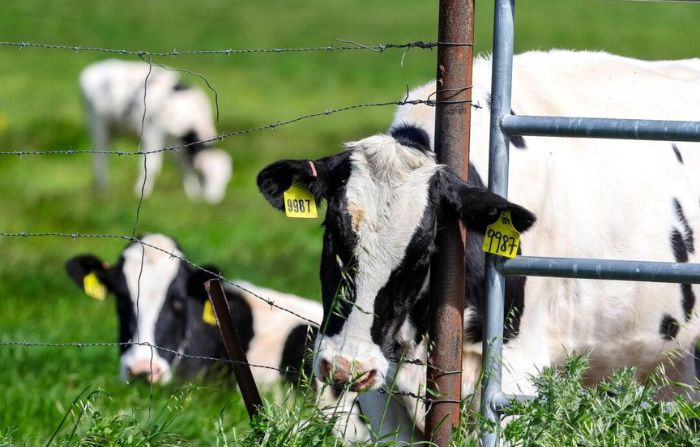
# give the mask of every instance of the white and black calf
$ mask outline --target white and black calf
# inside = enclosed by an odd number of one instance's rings
[[[282,209],[282,194],[295,180],[308,188],[318,201],[327,200],[321,272],[324,307],[324,337],[319,337],[316,373],[337,382],[354,384],[355,389],[378,389],[394,379],[398,354],[421,358],[429,303],[429,272],[437,219],[443,213],[460,217],[469,231],[466,255],[466,296],[464,322],[463,396],[476,391],[481,367],[481,329],[485,296],[483,230],[504,209],[512,209],[515,226],[524,231],[535,221],[532,213],[481,190],[488,171],[491,66],[489,58],[477,58],[474,68],[473,109],[469,184],[464,183],[433,159],[434,109],[424,104],[400,106],[389,132],[347,144],[345,152],[318,160],[277,161],[258,175],[259,190],[274,207]],[[700,228],[700,151],[697,143],[513,137],[510,155],[510,198],[538,215],[538,223],[522,237],[522,252],[528,255],[696,262],[695,234]],[[662,363],[669,378],[690,384],[694,381],[693,347],[700,334],[695,285],[566,279],[509,277],[507,281],[503,388],[506,393],[533,393],[531,378],[544,367],[561,365],[571,352],[590,354],[589,384],[600,380],[617,367],[636,367],[641,380]],[[700,61],[645,62],[596,52],[529,52],[513,59],[513,114],[694,120],[700,105]],[[397,386],[412,392],[424,379],[419,369],[406,364],[398,371]],[[431,100],[436,84],[431,83],[412,92],[408,99]],[[337,311],[331,312],[343,271],[347,279]]]
[[[192,199],[202,198],[210,203],[217,203],[224,199],[227,185],[232,175],[232,159],[226,152],[199,141],[214,139],[217,135],[208,97],[200,88],[183,84],[178,72],[155,65],[150,67],[148,63],[110,59],[89,65],[80,73],[80,87],[87,115],[87,122],[95,149],[104,150],[109,148],[111,136],[115,133],[131,133],[141,136],[140,150],[144,152],[158,150],[170,145],[188,145],[179,151],[184,178],[183,183],[187,195]],[[162,152],[146,155],[145,167],[143,160],[139,160],[140,174],[134,190],[138,194],[150,195],[162,164]],[[98,153],[94,160],[94,171],[96,186],[104,188],[107,182],[107,155]]]
[[[120,376],[125,380],[130,377],[141,376],[152,382],[168,382],[174,374],[190,376],[200,373],[216,363],[208,360],[187,358],[186,355],[226,358],[226,352],[217,327],[203,321],[203,309],[206,296],[202,283],[213,277],[204,271],[192,269],[187,263],[167,253],[182,257],[182,253],[171,238],[153,233],[141,239],[146,244],[161,248],[164,252],[135,242],[127,245],[114,266],[109,266],[95,255],[79,255],[66,262],[67,273],[82,289],[86,275],[93,274],[115,296],[119,326],[119,343],[125,343],[120,350]],[[280,370],[252,368],[257,383],[264,386],[279,382],[282,373],[294,381],[303,366],[309,372],[310,365],[304,361],[307,348],[314,338],[317,328],[300,318],[270,306],[245,290],[258,294],[310,319],[321,320],[322,312],[320,304],[295,296],[257,287],[245,282],[237,282],[243,289],[227,284],[225,290],[233,320],[250,363],[271,366]],[[214,267],[208,267],[208,271],[216,271]]]

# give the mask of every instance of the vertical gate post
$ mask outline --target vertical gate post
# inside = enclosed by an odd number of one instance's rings
[[[437,251],[431,263],[431,300],[432,306],[430,336],[433,345],[428,365],[428,388],[436,392],[427,415],[426,430],[432,442],[441,447],[449,445],[453,428],[458,426],[460,421],[463,310],[465,275],[464,257],[465,231],[456,218],[452,215],[448,221],[438,222]],[[438,42],[439,40],[436,83],[435,146],[438,162],[445,164],[466,181],[468,172],[471,108],[471,91],[472,77],[474,0],[440,0]]]
[[[505,116],[510,114],[514,31],[514,0],[495,0],[492,70],[490,140],[488,190],[507,198],[508,183],[509,137],[501,130],[501,121]],[[483,371],[481,401],[481,413],[486,420],[499,424],[499,415],[493,403],[501,393],[502,356],[504,313],[505,278],[497,269],[497,263],[501,262],[496,255],[486,254],[487,301],[484,322],[483,347]],[[492,447],[498,445],[498,437],[496,433],[485,430],[481,436],[482,447]]]

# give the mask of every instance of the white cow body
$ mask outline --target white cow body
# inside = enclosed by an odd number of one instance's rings
[[[539,218],[535,226],[521,238],[525,255],[676,262],[670,238],[674,228],[685,234],[685,226],[675,209],[674,198],[679,202],[691,233],[700,231],[700,187],[697,174],[700,170],[700,143],[676,143],[683,162],[675,155],[670,142],[533,137],[524,137],[526,149],[510,148],[509,199],[528,208]],[[690,384],[695,376],[692,358],[693,347],[700,334],[699,302],[687,319],[682,304],[681,285],[672,284],[528,277],[525,288],[525,305],[518,336],[505,345],[503,389],[507,392],[533,392],[529,377],[545,366],[561,365],[568,354],[590,352],[590,382],[599,381],[615,368],[637,366],[639,378],[644,378],[673,352],[680,355],[666,374]],[[681,120],[697,120],[700,116],[700,60],[646,62],[598,52],[576,52],[557,50],[546,52],[530,52],[514,57],[512,108],[517,115],[540,115]],[[491,79],[491,60],[480,58],[475,61],[473,99],[477,106],[472,113],[471,161],[484,180],[488,175],[489,96]],[[434,107],[405,105],[398,108],[392,127],[411,123],[428,130],[432,140],[434,133]],[[479,376],[481,344],[465,345],[464,394],[474,391]],[[681,329],[668,340],[660,335],[661,322],[666,314],[678,322]],[[411,92],[408,99],[428,99],[435,90],[433,82]],[[696,253],[688,252],[688,262],[697,262]],[[465,315],[465,326],[469,325],[469,315]],[[691,286],[696,296],[700,289]]]
[[[133,62],[111,59],[92,64],[83,70],[80,76],[80,86],[88,116],[88,124],[95,149],[108,150],[111,134],[115,132],[140,135],[140,152],[156,151],[167,146],[189,144],[187,148],[181,149],[185,191],[191,199],[201,197],[211,202],[221,202],[225,193],[225,188],[231,176],[231,158],[225,151],[194,142],[215,139],[217,135],[208,97],[201,89],[183,85],[177,72],[163,67],[142,62]],[[147,156],[146,167],[140,161],[141,173],[135,187],[137,194],[149,195],[162,163],[162,153],[158,152]],[[96,154],[95,171],[97,186],[104,187],[106,183],[106,154]],[[201,182],[197,177],[198,172],[202,177]]]

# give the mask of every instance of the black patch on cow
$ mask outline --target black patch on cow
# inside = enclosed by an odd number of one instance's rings
[[[173,90],[176,91],[181,91],[191,89],[191,86],[183,81],[182,80],[178,80],[176,84],[173,86]]]
[[[283,348],[280,366],[279,366],[283,376],[292,383],[297,384],[302,377],[312,378],[312,358],[315,339],[318,332],[318,328],[311,325],[300,324],[292,329],[288,335]],[[303,370],[303,375],[299,373]]]
[[[685,215],[682,207],[678,199],[674,198],[673,201],[674,209],[677,217],[679,221],[683,227],[683,237],[685,245],[687,251],[692,254],[695,250],[694,245],[694,233]]]
[[[431,187],[430,198],[431,203],[427,205],[420,223],[412,236],[400,265],[393,270],[387,282],[379,291],[374,302],[374,309],[363,309],[374,313],[370,334],[373,342],[379,346],[387,358],[397,358],[401,347],[396,342],[396,336],[403,323],[410,315],[411,309],[418,304],[420,293],[427,276],[430,267],[432,254],[435,250],[436,224],[436,209],[440,199],[434,187]],[[426,315],[418,321],[413,321],[417,329],[425,330],[427,324]]]
[[[688,255],[689,249],[686,240],[677,229],[674,228],[671,234],[671,244],[675,260],[680,263],[684,263],[688,262]],[[691,284],[681,284],[682,305],[685,315],[686,321],[689,321],[692,315],[692,312],[695,305],[696,298]],[[676,207],[677,215],[680,211],[679,219],[686,224],[685,217],[682,212],[679,203],[677,209]],[[692,230],[688,225],[688,229],[691,238],[690,242],[692,245]],[[674,198],[674,203],[678,203]]]
[[[680,327],[679,322],[674,318],[667,314],[664,314],[660,326],[660,333],[663,339],[668,340],[674,339],[677,335],[679,331]]]
[[[124,344],[131,341],[137,326],[137,322],[134,307],[123,270],[125,260],[121,255],[116,265],[110,271],[109,287],[116,296],[115,300],[119,325],[119,341],[123,345],[120,345],[120,353],[124,353],[130,346]]]
[[[191,130],[184,134],[181,138],[183,145],[185,145],[185,152],[190,158],[194,158],[195,155],[209,146],[208,143],[204,143],[200,141],[201,139],[197,133],[193,130]]]
[[[674,228],[671,234],[671,245],[675,261],[679,263],[684,263],[688,262],[688,251],[685,240],[681,234],[678,230]]]
[[[675,143],[672,143],[672,148],[677,159],[677,160],[680,164],[684,164],[683,158],[681,153],[678,147]]]
[[[421,128],[416,126],[405,124],[403,124],[391,130],[390,135],[398,142],[402,145],[416,149],[422,152],[431,152],[430,143],[430,138],[427,132]]]
[[[694,292],[692,288],[692,284],[681,284],[682,301],[682,305],[685,315],[686,321],[689,321],[691,319],[693,310],[695,305],[696,299]]]
[[[190,273],[189,269],[185,263],[180,260],[178,271],[170,284],[166,293],[166,296],[157,318],[154,330],[155,344],[161,347],[167,348],[167,350],[160,350],[159,355],[170,364],[175,358],[175,354],[168,350],[177,351],[181,342],[185,337],[186,324],[187,288]]]

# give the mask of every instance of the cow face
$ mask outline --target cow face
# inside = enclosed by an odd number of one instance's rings
[[[329,378],[338,384],[351,383],[354,390],[382,387],[387,379],[392,361],[400,357],[402,350],[413,347],[425,332],[428,303],[428,282],[431,256],[435,249],[436,223],[441,216],[457,216],[469,230],[481,232],[505,210],[510,210],[514,226],[521,231],[531,227],[535,217],[525,209],[483,189],[471,187],[435,161],[427,133],[415,127],[399,127],[389,135],[377,135],[346,145],[346,152],[314,161],[300,160],[279,161],[265,168],[258,176],[258,185],[265,198],[276,208],[283,209],[283,192],[295,182],[306,187],[318,201],[327,200],[321,267],[321,280],[324,309],[324,320],[317,343],[318,352],[315,371],[322,378]]]
[[[124,249],[115,265],[110,267],[94,255],[83,255],[72,258],[66,264],[67,273],[82,288],[86,285],[86,277],[96,278],[115,297],[119,324],[119,343],[145,343],[120,346],[120,376],[124,381],[131,377],[144,376],[151,382],[168,382],[172,376],[172,363],[176,356],[171,352],[151,348],[148,344],[166,348],[173,351],[179,351],[184,340],[187,302],[187,282],[191,272],[184,262],[163,252],[138,243],[132,243]],[[161,235],[147,235],[141,240],[146,244],[158,247],[177,256],[182,256],[176,245],[171,239]]]

